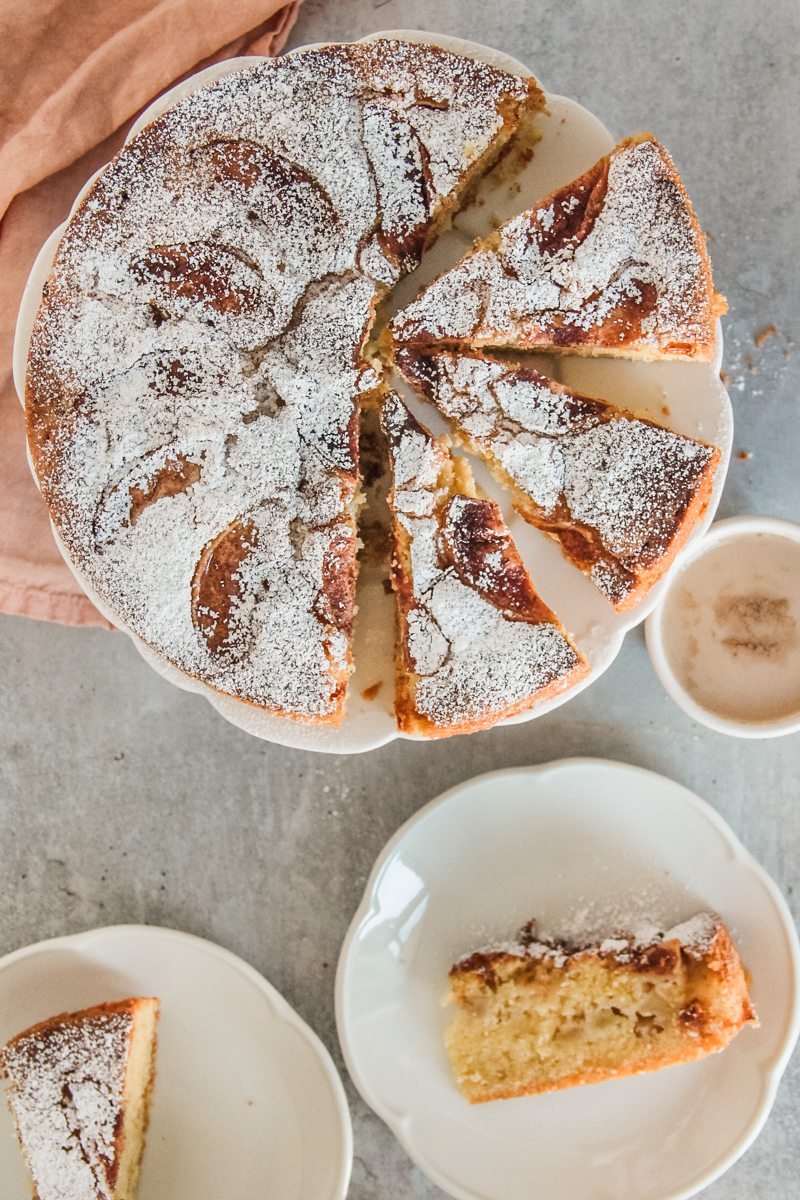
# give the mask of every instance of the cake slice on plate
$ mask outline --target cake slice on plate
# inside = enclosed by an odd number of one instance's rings
[[[454,424],[458,438],[472,451],[482,457],[503,483],[512,489],[515,506],[526,520],[558,539],[566,556],[592,579],[605,596],[620,610],[632,606],[662,576],[708,504],[720,453],[716,448],[669,431],[651,421],[635,417],[607,403],[578,394],[530,368],[474,352],[459,353],[406,347],[397,350],[396,363],[408,380]]]
[[[518,944],[479,951],[456,963],[450,971],[450,998],[458,1011],[445,1036],[453,1073],[461,1092],[473,1103],[544,1092],[652,1070],[697,1059],[725,1048],[745,1024],[758,1022],[749,999],[746,973],[727,929],[716,915],[702,912],[680,926],[642,938],[621,934],[591,945],[537,939],[533,921],[521,931]]]
[[[644,133],[625,140],[578,179],[550,195],[535,208],[517,215],[486,240],[481,240],[456,266],[432,282],[391,324],[396,342],[428,345],[459,342],[475,346],[534,348],[645,359],[713,359],[715,344],[715,319],[726,310],[725,300],[714,291],[705,240],[687,194],[670,155],[652,135]]]
[[[7,1096],[23,1153],[32,1177],[34,1200],[135,1200],[144,1145],[154,1073],[159,1000],[153,998],[133,998],[52,1017],[15,1036],[0,1052],[0,1067],[10,1084]]]
[[[477,497],[465,461],[453,459],[444,441],[433,438],[392,391],[383,398],[382,424],[388,442],[392,481],[389,502],[393,514],[394,548],[392,577],[399,613],[395,715],[402,730],[435,738],[487,728],[550,697],[577,681],[589,669],[556,617],[537,595],[495,502]]]

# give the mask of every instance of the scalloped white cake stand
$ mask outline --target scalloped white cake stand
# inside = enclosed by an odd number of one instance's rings
[[[74,565],[56,535],[61,552],[84,591],[112,624],[128,634],[151,667],[179,687],[203,695],[226,720],[260,738],[291,747],[336,753],[362,753],[402,736],[392,714],[394,606],[376,569],[363,569],[359,582],[354,651],[356,668],[350,687],[347,716],[339,728],[274,716],[244,702],[218,693],[173,667],[148,647],[107,608]],[[730,459],[733,427],[731,403],[719,377],[723,342],[718,328],[718,358],[712,363],[640,362],[567,356],[550,362],[551,373],[565,383],[651,418],[682,434],[714,443],[723,451],[710,502],[691,538],[700,537],[714,518]],[[397,286],[392,295],[392,312],[409,302],[423,285],[454,263],[493,220],[504,220],[576,177],[612,148],[616,140],[593,115],[570,99],[547,94],[548,114],[537,123],[542,136],[532,160],[514,182],[486,180],[476,196],[481,202],[465,210],[426,255],[420,267]],[[587,577],[568,563],[553,540],[526,524],[512,509],[509,498],[480,463],[473,464],[478,484],[499,503],[539,593],[560,618],[592,669],[567,691],[511,719],[510,724],[530,720],[568,701],[598,678],[612,663],[628,630],[641,622],[659,602],[666,581],[655,586],[633,610],[616,613]],[[14,379],[23,406],[28,345],[35,315],[64,228],[62,224],[45,243],[33,267],[21,302],[14,347]],[[396,30],[371,35],[432,43],[525,76],[534,73],[518,60],[476,43],[416,31]],[[230,59],[198,73],[156,100],[132,127],[129,137],[186,95],[228,73],[254,65],[257,57]],[[392,380],[421,418],[436,433],[445,431],[445,423],[431,407],[420,404],[402,380]],[[94,180],[93,175],[76,199],[73,212]]]

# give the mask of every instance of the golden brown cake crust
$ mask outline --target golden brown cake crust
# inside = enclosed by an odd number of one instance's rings
[[[525,116],[543,108],[537,84],[435,47],[379,40],[310,50],[238,71],[180,101],[128,143],[83,198],[64,233],[33,331],[27,374],[28,438],[39,483],[67,553],[109,610],[165,660],[214,689],[287,717],[333,724],[341,720],[349,674],[356,565],[358,400],[376,379],[361,353],[379,297],[410,269],[475,178],[486,170]]]
[[[25,1039],[37,1037],[56,1027],[60,1028],[105,1015],[132,1015],[141,1004],[159,1003],[155,997],[137,997],[111,1002],[105,1002],[77,1011],[66,1011],[47,1018],[22,1031],[9,1040],[5,1048],[11,1047]]]
[[[726,311],[725,299],[714,292],[705,239],[672,158],[650,133],[626,139],[579,178],[505,224],[493,237],[479,242],[460,263],[430,284],[391,324],[396,342],[421,346],[451,343],[653,359],[713,359],[716,318]]]
[[[412,385],[454,423],[456,436],[491,467],[502,483],[512,489],[516,508],[531,524],[558,539],[567,558],[587,574],[618,610],[632,607],[662,577],[707,507],[721,455],[717,448],[674,433],[647,419],[635,417],[606,402],[582,395],[526,366],[478,352],[428,351],[403,346],[397,350],[396,364]]]
[[[396,664],[396,717],[401,730],[428,737],[442,737],[485,729],[550,697],[578,681],[589,669],[556,617],[536,593],[495,503],[475,496],[463,462],[454,463],[445,444],[434,439],[393,392],[384,397],[382,419],[392,465],[392,485],[389,499],[395,525],[392,582],[398,604],[398,634]]]
[[[623,932],[601,942],[583,943],[537,938],[535,921],[523,928],[515,945],[477,951],[456,963],[450,970],[450,998],[458,1014],[447,1033],[447,1043],[458,1084],[472,1103],[541,1093],[636,1074],[697,1059],[722,1050],[745,1025],[758,1023],[749,995],[747,977],[729,931],[715,914],[702,913],[662,934],[651,934],[642,940]],[[485,1077],[501,1063],[491,1043],[503,1021],[514,1020],[514,1006],[518,1013],[525,1005],[535,1016],[512,1027],[517,1046],[545,1044],[545,1050],[534,1050],[516,1071],[499,1069],[494,1079]],[[594,1044],[587,1044],[574,1069],[563,1053],[544,1054],[558,1043],[550,1013],[558,1011],[565,1046],[569,1046],[568,1027],[582,1003],[595,1019]],[[602,1031],[615,1021],[624,1022],[630,1005],[633,1028],[627,1046],[618,1037],[616,1052],[603,1054]],[[569,994],[569,1004],[558,1009],[558,993]]]

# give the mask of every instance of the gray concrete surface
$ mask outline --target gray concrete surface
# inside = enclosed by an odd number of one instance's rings
[[[608,756],[660,771],[695,789],[713,803],[795,903],[800,855],[800,736],[762,743],[730,740],[697,727],[668,700],[651,670],[640,631],[633,632],[609,673],[571,704],[531,724],[426,747],[399,743],[358,759],[317,757],[260,743],[224,724],[204,701],[177,691],[153,675],[122,635],[65,629],[5,617],[0,631],[0,953],[49,936],[114,922],[151,922],[185,929],[222,943],[261,969],[326,1041],[341,1067],[333,1020],[333,977],[339,945],[375,856],[397,826],[432,796],[477,772],[575,754]],[[528,61],[548,88],[572,96],[593,110],[619,135],[649,127],[671,147],[712,241],[717,280],[732,304],[726,327],[726,361],[736,413],[736,447],[753,455],[732,465],[720,515],[754,511],[799,519],[800,369],[795,344],[800,306],[800,224],[798,214],[800,9],[795,0],[710,2],[595,0],[338,0],[307,0],[292,42],[353,37],[384,27],[426,28],[482,40]],[[746,1157],[704,1194],[711,1200],[785,1200],[797,1194],[800,1074],[796,1060],[785,1077],[770,1123]],[[350,1200],[432,1200],[443,1195],[425,1180],[348,1084],[357,1144]],[[771,323],[778,332],[759,349],[753,337]]]

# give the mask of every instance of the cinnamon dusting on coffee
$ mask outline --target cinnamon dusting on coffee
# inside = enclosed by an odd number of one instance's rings
[[[663,619],[664,649],[676,674],[695,701],[704,708],[738,722],[770,722],[800,716],[800,543],[788,536],[756,532],[725,538],[682,570],[679,582],[668,596]]]
[[[735,654],[744,653],[774,661],[780,661],[798,644],[797,623],[789,611],[788,598],[779,598],[755,593],[748,595],[724,596],[719,598],[714,608],[715,615],[726,634],[720,642]]]

